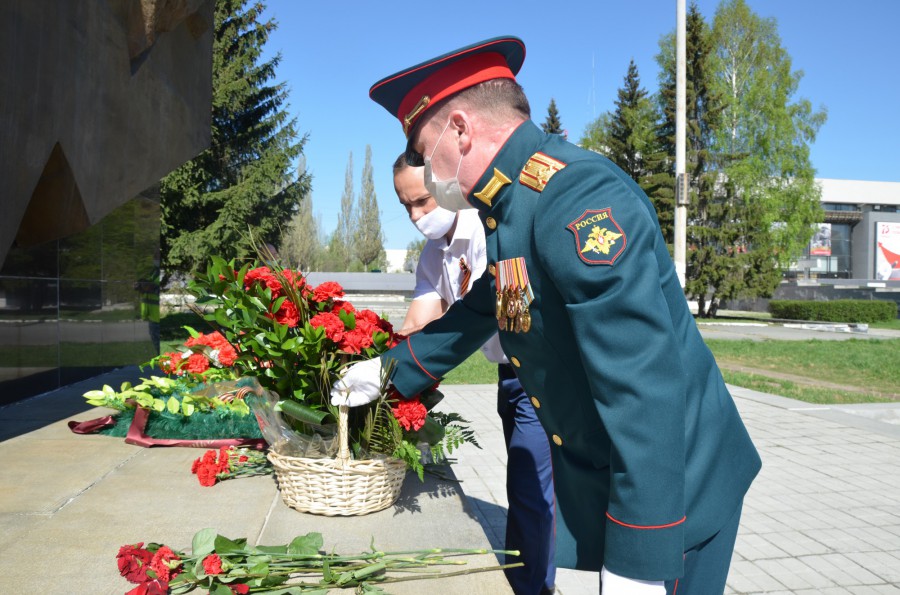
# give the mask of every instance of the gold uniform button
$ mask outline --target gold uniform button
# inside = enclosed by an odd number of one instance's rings
[[[552,441],[558,446],[562,446],[562,440],[558,435],[554,434],[552,437]]]
[[[496,229],[497,225],[497,224],[496,220],[492,217],[490,217],[490,216],[486,218],[485,222],[488,228],[492,230]]]
[[[511,357],[510,360],[513,365],[518,368],[519,367],[521,367],[521,364],[519,360],[515,357]]]
[[[494,264],[490,264],[488,267],[489,274],[493,276],[496,275],[496,268]]]
[[[535,409],[539,409],[541,406],[541,404],[537,397],[532,396],[530,400],[532,404]]]

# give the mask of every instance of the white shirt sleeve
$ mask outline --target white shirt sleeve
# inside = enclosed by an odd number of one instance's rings
[[[442,256],[441,252],[433,242],[428,240],[423,248],[416,269],[416,282],[413,294],[413,300],[424,299],[441,299],[438,289],[438,284],[440,277]]]

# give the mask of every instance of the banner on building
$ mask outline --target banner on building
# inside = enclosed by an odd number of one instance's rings
[[[810,256],[831,256],[831,223],[822,223],[817,226],[818,227],[811,240],[809,252]]]
[[[900,222],[876,222],[876,250],[875,277],[879,280],[900,280]]]

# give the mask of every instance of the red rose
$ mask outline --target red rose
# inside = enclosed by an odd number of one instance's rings
[[[331,281],[327,281],[314,288],[313,293],[313,300],[317,302],[323,302],[331,298],[335,298],[342,297],[344,294],[343,288],[336,282]]]
[[[239,464],[240,463],[244,463],[248,461],[249,459],[249,457],[245,455],[240,455],[238,459]]]
[[[299,322],[299,312],[295,304],[289,300],[285,300],[281,305],[277,313],[275,313],[274,318],[278,323],[290,327],[295,327]]]
[[[160,580],[168,582],[180,572],[180,557],[172,550],[168,546],[162,545],[154,555],[150,563],[151,568],[155,571]],[[164,595],[167,592],[163,591]]]
[[[249,595],[249,586],[246,584],[231,584],[227,586],[229,586],[234,594],[239,595]]]
[[[141,584],[125,594],[126,595],[167,595],[169,591],[168,585],[168,581],[156,579]]]
[[[325,312],[314,315],[309,321],[311,326],[315,328],[324,327],[327,338],[337,343],[343,338],[344,330],[344,322],[336,315],[329,312]]]
[[[394,415],[405,430],[411,430],[416,431],[424,425],[427,414],[427,410],[417,397],[408,400],[402,399],[391,409]]]
[[[135,544],[122,546],[117,555],[117,561],[120,574],[132,583],[140,583],[148,579],[146,572],[153,555],[150,551],[143,549],[143,541]]]
[[[202,562],[204,572],[208,575],[215,575],[222,574],[223,570],[221,560],[217,554],[213,553],[204,558]]]
[[[205,355],[198,353],[194,353],[189,356],[185,365],[185,370],[192,373],[199,374],[209,369],[209,361]]]

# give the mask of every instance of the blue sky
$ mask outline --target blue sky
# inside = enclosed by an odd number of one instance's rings
[[[371,145],[376,193],[387,247],[402,249],[419,236],[395,198],[390,165],[406,144],[398,121],[368,98],[368,88],[376,81],[403,68],[477,41],[501,35],[518,35],[526,45],[526,58],[518,79],[529,97],[535,122],[544,122],[551,97],[556,101],[561,121],[575,142],[591,121],[611,108],[631,58],[636,61],[644,88],[655,92],[658,71],[655,61],[660,37],[675,28],[675,0],[513,1],[457,0],[453,2],[385,3],[368,0],[346,0],[339,2],[302,2],[295,0],[267,0],[266,15],[274,17],[279,25],[266,47],[266,56],[281,53],[276,79],[289,85],[288,110],[296,120],[298,130],[310,136],[305,149],[308,170],[313,174],[313,209],[327,234],[335,229],[349,155],[352,151],[355,192],[359,193],[366,146]],[[900,182],[900,45],[897,40],[900,11],[899,0],[746,0],[757,15],[776,18],[783,45],[793,60],[793,68],[804,72],[798,95],[827,108],[828,118],[810,152],[818,177]],[[696,0],[702,14],[711,22],[719,0]]]

